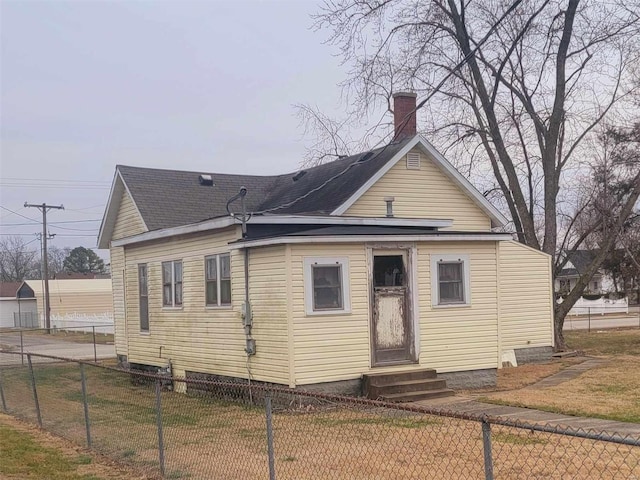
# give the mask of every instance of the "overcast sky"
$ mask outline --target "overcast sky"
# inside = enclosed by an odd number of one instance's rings
[[[23,207],[24,202],[64,204],[66,210],[49,213],[54,246],[94,246],[116,164],[247,174],[271,174],[297,170],[305,147],[293,104],[310,103],[329,113],[343,111],[338,84],[346,75],[333,48],[323,44],[327,33],[312,31],[310,15],[319,9],[316,1],[110,1],[1,1],[1,100],[0,227],[2,235],[21,234],[29,242],[41,226],[9,211],[40,221],[40,211]]]

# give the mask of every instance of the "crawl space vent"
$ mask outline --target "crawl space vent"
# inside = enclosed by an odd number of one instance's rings
[[[406,156],[406,168],[409,169],[419,170],[421,167],[421,157],[420,153],[408,153]]]

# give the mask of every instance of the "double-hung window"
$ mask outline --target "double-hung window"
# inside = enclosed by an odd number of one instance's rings
[[[231,305],[231,274],[230,253],[216,255],[205,257],[206,304],[206,306],[212,307],[221,306],[227,306]]]
[[[349,263],[347,258],[307,257],[304,262],[305,294],[306,311],[308,315],[314,315],[350,312],[350,304],[348,278]]]
[[[163,307],[180,307],[183,303],[183,274],[182,261],[180,260],[162,262],[163,301]]]
[[[462,306],[470,304],[470,288],[469,255],[431,254],[431,261],[432,283],[432,304],[435,306]]]
[[[138,264],[138,269],[139,302],[139,310],[140,332],[149,332],[149,320],[148,297],[148,273],[146,264]]]

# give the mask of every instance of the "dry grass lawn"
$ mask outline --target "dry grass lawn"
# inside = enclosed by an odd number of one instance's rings
[[[79,447],[67,440],[55,436],[24,423],[8,415],[0,414],[0,479],[67,480],[114,480],[143,479],[147,478],[134,471],[115,464],[111,461]]]
[[[585,416],[635,423],[640,423],[640,329],[619,329],[590,332],[569,332],[565,334],[568,346],[572,349],[578,350],[588,355],[606,358],[611,361],[601,367],[590,370],[576,378],[554,387],[540,389],[517,387],[512,390],[487,394],[482,400],[501,404],[526,407],[570,415]],[[500,376],[505,377],[516,376],[523,367],[502,370]],[[534,366],[530,368],[544,370],[544,366]]]
[[[497,376],[497,384],[495,387],[469,390],[458,390],[457,393],[464,395],[471,395],[475,396],[479,394],[501,391],[508,391],[520,389],[533,384],[560,371],[569,366],[583,362],[585,358],[568,358],[566,359],[549,361],[549,362],[522,365],[514,368],[504,368],[499,370]]]
[[[329,403],[311,405],[302,396],[274,399],[278,408],[274,413],[275,461],[278,479],[328,478],[343,479],[463,479],[484,477],[480,423],[386,409]],[[217,392],[217,398],[162,392],[162,402],[167,478],[212,479],[241,479],[268,478],[267,449],[264,408],[232,400],[240,391]],[[593,479],[626,479],[640,476],[640,450],[625,446],[493,426],[493,454],[496,478]],[[132,384],[130,375],[94,367],[87,367],[91,427],[94,449],[155,476],[159,472],[153,387]],[[44,427],[81,445],[85,440],[78,366],[74,365],[46,365],[35,366]],[[26,368],[17,367],[3,370],[5,395],[10,412],[33,422],[35,417]]]
[[[640,356],[640,329],[636,328],[632,329],[613,329],[594,331],[590,333],[586,331],[573,331],[564,333],[568,348],[581,351],[588,355],[597,356],[604,356],[608,357],[621,355],[628,356]]]
[[[585,416],[635,423],[640,423],[640,358],[632,356],[618,356],[615,360],[605,366],[587,371],[578,377],[554,387],[539,389],[527,388],[511,391],[488,394],[482,399],[497,403],[516,406],[521,406],[570,415]]]

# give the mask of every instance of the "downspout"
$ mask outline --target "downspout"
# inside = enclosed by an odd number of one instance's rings
[[[245,351],[248,357],[256,354],[256,347],[255,340],[251,337],[252,325],[252,319],[253,315],[249,295],[249,247],[244,247],[244,265],[245,301],[242,310],[242,316],[246,339],[246,346]],[[243,238],[246,236],[243,232]]]

